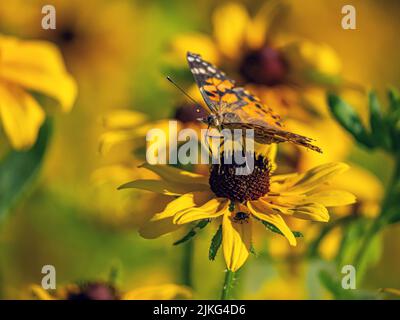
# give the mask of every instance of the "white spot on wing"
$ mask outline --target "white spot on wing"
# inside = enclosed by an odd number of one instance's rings
[[[214,73],[216,72],[216,69],[212,68],[214,67],[208,66],[207,68],[209,72]]]

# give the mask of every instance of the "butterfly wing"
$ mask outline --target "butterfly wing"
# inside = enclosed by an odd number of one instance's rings
[[[289,142],[305,147],[309,149],[317,152],[322,153],[322,151],[319,147],[312,144],[312,139],[298,134],[271,126],[259,119],[248,119],[247,122],[238,122],[232,121],[224,122],[224,128],[235,129],[254,129],[254,140],[259,143],[264,144],[278,143],[285,142]]]
[[[259,98],[253,95],[242,87],[236,86],[235,81],[227,77],[225,73],[220,70],[214,65],[202,59],[200,55],[194,53],[188,52],[187,57],[190,69],[202,95],[211,112],[217,114],[223,114],[223,126],[227,128],[250,129],[254,129],[256,142],[266,144],[284,142],[289,142],[303,146],[318,152],[322,152],[320,148],[311,144],[313,139],[284,130],[279,117],[271,108],[264,105]]]
[[[212,113],[216,113],[220,110],[222,97],[235,87],[235,82],[227,77],[225,73],[217,68],[216,66],[202,59],[200,55],[195,53],[187,52],[187,60],[191,71],[198,86],[204,100]],[[225,99],[230,97],[226,96]]]

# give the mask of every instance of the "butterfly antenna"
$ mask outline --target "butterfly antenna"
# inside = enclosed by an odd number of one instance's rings
[[[200,103],[199,103],[193,98],[181,87],[173,80],[168,76],[165,78],[170,82],[180,91],[196,105],[196,107],[201,107]]]

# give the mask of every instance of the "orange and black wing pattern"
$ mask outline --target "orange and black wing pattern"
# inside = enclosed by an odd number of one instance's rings
[[[202,95],[207,105],[212,112],[216,113],[221,106],[222,101],[226,100],[227,103],[234,102],[234,100],[229,100],[236,98],[230,93],[235,86],[235,82],[227,77],[225,73],[220,70],[214,65],[202,59],[199,54],[188,52],[187,55],[187,60],[191,71]]]
[[[188,52],[187,57],[190,69],[193,75],[201,93],[207,105],[212,113],[222,114],[224,119],[223,126],[229,128],[255,129],[255,142],[266,144],[284,142],[290,142],[305,147],[321,153],[321,149],[311,144],[313,139],[284,130],[279,117],[271,108],[264,105],[258,98],[242,87],[236,86],[235,81],[227,77],[225,73],[218,69],[215,65],[203,60],[199,54]]]

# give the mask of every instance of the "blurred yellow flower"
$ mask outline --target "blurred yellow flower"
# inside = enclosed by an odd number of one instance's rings
[[[289,43],[281,48],[283,54],[288,65],[288,68],[294,81],[300,81],[305,78],[311,81],[319,82],[323,82],[325,77],[335,77],[339,75],[341,71],[341,62],[339,58],[332,48],[328,45],[315,43],[308,40],[302,41],[294,41]]]
[[[245,299],[266,300],[301,300],[307,298],[307,294],[305,286],[297,277],[288,277],[286,278],[276,278],[269,280],[264,281],[260,289],[255,293],[249,293],[244,297]]]
[[[229,2],[217,7],[212,15],[213,33],[211,37],[200,33],[185,34],[176,36],[171,42],[169,56],[176,56],[175,60],[182,60],[188,50],[198,52],[207,60],[222,65],[223,69],[237,76],[247,83],[252,83],[262,86],[264,90],[272,91],[278,94],[282,85],[299,95],[298,100],[300,100],[301,93],[297,87],[302,86],[321,84],[322,85],[336,83],[341,72],[341,63],[334,50],[324,43],[315,43],[309,40],[303,40],[292,36],[278,35],[272,32],[272,26],[285,7],[283,1],[267,1],[252,18],[249,14],[244,4]],[[268,104],[274,108],[278,106]],[[196,39],[202,40],[196,43]]]
[[[169,197],[152,193],[144,194],[139,191],[135,193],[129,192],[115,192],[118,186],[124,182],[135,179],[149,179],[156,178],[155,174],[148,171],[138,169],[140,163],[136,160],[132,160],[129,164],[121,163],[117,164],[105,165],[97,169],[92,173],[91,180],[93,184],[92,192],[89,193],[89,197],[88,202],[93,210],[87,210],[93,212],[93,217],[96,221],[115,228],[119,230],[126,230],[143,226],[153,215],[164,207],[168,203]],[[96,199],[95,203],[89,200],[94,198]]]
[[[56,0],[50,2],[56,8],[56,29],[43,29],[40,22],[44,15],[41,13],[42,7],[49,4],[47,0],[34,0],[30,1],[16,0],[2,6],[0,13],[0,28],[11,31],[25,38],[46,40],[56,45],[62,53],[67,67],[79,84],[79,102],[80,107],[77,114],[73,119],[73,124],[63,123],[61,130],[73,130],[79,120],[88,121],[93,118],[91,112],[102,112],[106,109],[119,104],[123,105],[129,103],[132,80],[130,71],[134,64],[137,51],[136,47],[140,40],[136,32],[137,28],[136,9],[134,3],[128,0],[111,1],[103,0],[89,0],[85,1],[73,0],[68,1]],[[88,124],[84,134],[93,141],[98,134],[97,130]],[[68,138],[64,138],[66,142],[63,147],[69,142]]]
[[[80,285],[74,284],[67,285],[60,289],[53,292],[49,292],[40,286],[36,285],[31,286],[31,290],[34,297],[41,300],[158,300],[187,299],[191,298],[192,294],[188,288],[174,284],[155,285],[138,288],[125,292],[118,291],[113,285],[103,282],[88,282]]]
[[[176,120],[177,131],[187,128],[191,128],[200,134],[200,129],[205,126],[196,119],[205,115],[205,110],[196,111],[196,107],[190,104],[182,104],[175,112],[174,118],[170,119],[163,119],[151,121],[145,114],[136,111],[124,109],[110,111],[106,116],[102,117],[102,122],[105,132],[100,136],[99,143],[99,152],[103,155],[108,155],[113,148],[123,147],[129,154],[122,157],[124,162],[133,157],[132,154],[150,144],[158,150],[165,147],[162,141],[146,141],[146,136],[150,129],[156,128],[164,132],[166,139],[166,144],[168,145],[169,132],[170,128],[170,121]],[[140,158],[144,159],[144,154],[141,155],[135,154],[136,158]]]
[[[64,112],[68,112],[75,101],[77,90],[75,81],[66,70],[60,53],[56,47],[48,42],[42,41],[27,41],[8,36],[0,35],[0,115],[4,130],[13,148],[20,149],[29,148],[36,140],[39,129],[45,118],[45,114],[42,108],[29,91],[40,93],[57,100]]]
[[[167,166],[158,165],[152,166],[146,164],[142,166],[158,174],[162,180],[137,180],[124,184],[119,188],[136,188],[160,193],[177,197],[168,204],[163,211],[157,214],[139,230],[141,235],[146,238],[155,238],[161,235],[175,230],[181,225],[207,219],[217,219],[222,222],[222,243],[225,260],[229,270],[236,271],[244,264],[251,250],[252,238],[252,222],[260,221],[269,228],[275,228],[288,239],[290,245],[295,246],[297,242],[294,233],[290,230],[285,221],[286,217],[293,217],[308,220],[325,222],[329,220],[329,215],[326,207],[331,207],[350,204],[355,202],[355,197],[346,191],[326,189],[325,185],[337,175],[347,170],[348,166],[342,163],[333,163],[319,166],[301,174],[277,175],[271,175],[272,167],[268,156],[259,155],[255,161],[255,167],[252,173],[243,176],[235,175],[235,165],[212,165],[209,177]]]
[[[145,137],[147,132],[154,126],[158,125],[164,127],[161,123],[150,123],[146,115],[142,113],[131,110],[121,109],[112,111],[102,118],[102,122],[103,126],[106,131],[100,136],[99,147],[99,152],[104,155],[110,152],[113,147],[125,143],[129,143],[128,152],[130,153],[138,148],[144,147],[146,143]]]

